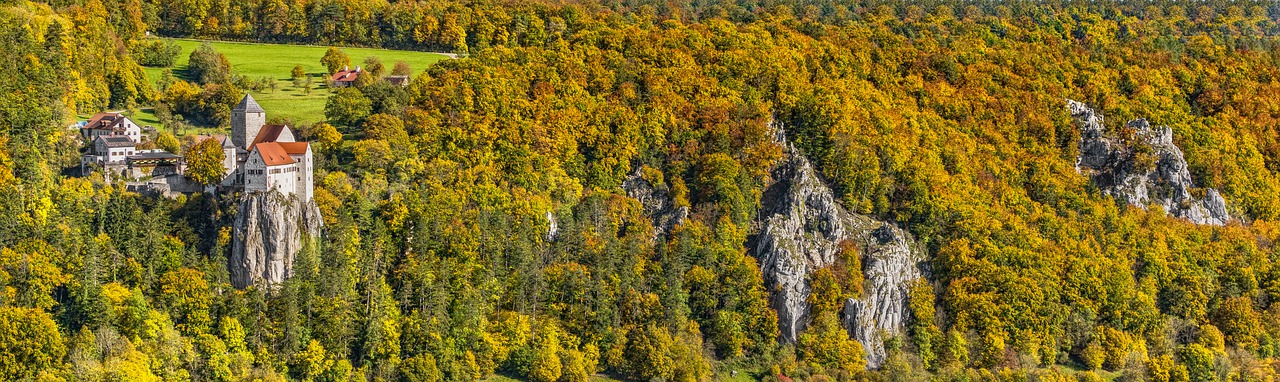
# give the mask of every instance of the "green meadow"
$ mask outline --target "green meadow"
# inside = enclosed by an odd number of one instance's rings
[[[232,73],[247,76],[254,79],[274,77],[278,85],[275,90],[249,91],[267,113],[269,118],[278,116],[288,118],[296,124],[307,124],[323,120],[325,102],[330,93],[326,86],[327,70],[319,61],[329,47],[318,46],[207,41],[219,52],[225,55],[230,62]],[[423,71],[432,64],[448,57],[442,54],[412,51],[363,48],[341,48],[351,59],[351,67],[359,66],[367,57],[376,56],[381,60],[389,72],[396,62],[402,61],[410,65],[415,75]],[[175,76],[181,78],[185,70],[190,53],[206,41],[185,39],[170,39],[182,48],[177,61],[172,69]],[[295,65],[302,65],[309,76],[313,77],[312,88],[309,94],[301,87],[295,87],[291,79],[291,71]],[[133,117],[139,124],[160,126],[149,108],[138,111]],[[146,71],[150,81],[154,84],[160,79],[164,68],[147,67]]]

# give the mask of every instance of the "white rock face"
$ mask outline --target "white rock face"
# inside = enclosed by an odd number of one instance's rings
[[[809,273],[834,264],[842,241],[850,240],[858,247],[863,265],[864,292],[861,298],[847,300],[844,309],[843,322],[853,338],[859,341],[867,352],[868,367],[877,368],[885,359],[882,335],[899,335],[904,333],[909,314],[907,307],[909,286],[924,276],[925,260],[923,252],[908,233],[894,225],[848,212],[836,201],[833,193],[818,176],[807,158],[790,148],[790,158],[774,170],[775,183],[767,189],[762,201],[761,230],[755,240],[755,255],[760,261],[766,285],[771,292],[771,304],[778,311],[781,340],[794,343],[810,321],[810,307],[807,301],[810,294]]]
[[[863,234],[863,250],[864,293],[860,299],[851,299],[846,302],[844,321],[853,338],[862,343],[867,352],[868,366],[874,368],[882,364],[886,356],[881,333],[893,336],[905,334],[906,326],[910,314],[908,305],[909,299],[908,291],[911,285],[924,276],[922,270],[925,266],[923,252],[908,234],[895,225],[875,221],[880,227]]]
[[[313,239],[318,238],[323,224],[318,207],[311,201],[305,202],[273,191],[268,193],[255,193],[244,196],[233,226],[232,254],[228,265],[232,284],[239,289],[253,285],[268,286],[281,283],[291,275],[294,257],[302,247],[304,235]]]
[[[547,211],[545,217],[548,223],[548,230],[545,239],[547,242],[551,242],[555,241],[558,236],[559,231],[558,226],[558,222],[554,215],[551,211]]]
[[[1083,103],[1067,100],[1067,107],[1081,131],[1080,151],[1076,165],[1077,172],[1090,176],[1104,193],[1124,203],[1144,209],[1151,204],[1160,205],[1167,213],[1200,225],[1222,225],[1231,220],[1225,201],[1215,188],[1202,189],[1195,186],[1182,152],[1173,142],[1171,129],[1166,126],[1152,127],[1144,118],[1128,122],[1126,127],[1132,134],[1130,140],[1114,132],[1108,132],[1103,124],[1103,116]],[[1154,165],[1141,163],[1143,157],[1152,158]]]

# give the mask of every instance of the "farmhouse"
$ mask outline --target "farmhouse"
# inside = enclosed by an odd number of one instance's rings
[[[353,70],[348,67],[344,67],[343,69],[336,72],[332,75],[331,80],[334,87],[346,87],[353,86],[357,78],[363,73],[361,67],[358,67]]]
[[[392,75],[384,78],[384,82],[385,80],[390,85],[403,87],[408,85],[410,81],[410,77],[406,75]]]
[[[98,136],[122,136],[127,137],[135,143],[142,143],[142,130],[137,124],[127,117],[119,113],[99,113],[94,115],[85,125],[81,127],[81,134],[86,141],[93,142]]]
[[[106,164],[114,164],[123,162],[127,157],[135,154],[136,142],[125,136],[99,135],[94,139],[92,156],[95,162]]]

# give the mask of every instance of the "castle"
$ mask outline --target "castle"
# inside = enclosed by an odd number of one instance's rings
[[[274,189],[287,196],[294,195],[304,202],[313,199],[313,154],[309,143],[296,141],[293,131],[286,125],[266,125],[266,113],[251,95],[247,95],[232,109],[231,136],[219,138],[224,152],[224,177],[221,184],[224,189],[242,189],[246,192],[264,192]]]

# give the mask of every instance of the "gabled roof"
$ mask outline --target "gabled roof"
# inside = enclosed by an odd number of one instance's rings
[[[265,112],[258,103],[254,100],[252,96],[247,93],[242,99],[233,109],[233,111],[240,111],[258,113],[265,113]]]
[[[410,77],[406,75],[392,75],[384,78],[384,80],[390,84],[398,86],[404,86],[408,84],[410,80]]]
[[[259,131],[256,137],[254,138],[253,143],[272,142],[276,142],[279,138],[282,132],[289,130],[292,136],[292,132],[287,125],[276,124],[274,125],[264,125]]]
[[[309,147],[309,142],[274,142],[278,145],[289,155],[304,155]]]
[[[278,143],[274,142],[266,142],[253,145],[253,150],[259,153],[267,166],[274,166],[292,164],[297,162],[290,157],[283,147]]]
[[[104,142],[105,146],[109,148],[130,147],[135,147],[135,142],[130,138],[126,136],[119,136],[100,135],[96,139]]]
[[[118,113],[98,113],[92,116],[86,124],[85,127],[90,128],[95,125],[100,123],[104,120],[111,120],[119,117],[121,115]]]
[[[354,81],[362,73],[362,69],[359,67],[353,70],[348,68],[345,68],[334,73],[331,79],[335,82],[347,82]]]
[[[128,118],[119,113],[99,113],[91,117],[89,121],[84,125],[83,129],[112,130],[117,129],[120,124]]]

